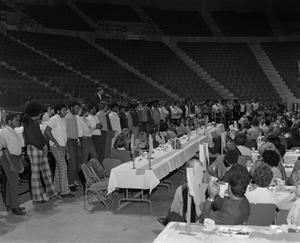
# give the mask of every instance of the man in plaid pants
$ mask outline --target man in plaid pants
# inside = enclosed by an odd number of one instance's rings
[[[45,133],[50,140],[50,149],[56,162],[54,181],[55,188],[58,194],[63,197],[74,197],[75,195],[71,193],[69,187],[68,183],[67,170],[66,156],[67,150],[66,143],[67,145],[67,139],[66,124],[63,118],[66,116],[66,106],[62,104],[59,104],[54,107],[55,115],[51,117],[47,124],[45,131]]]
[[[38,103],[32,102],[27,105],[25,112],[26,115],[23,121],[24,125],[24,130],[23,132],[25,143],[27,146],[27,154],[30,160],[31,166],[31,194],[33,202],[40,203],[44,203],[50,198],[54,197],[58,197],[55,192],[54,186],[53,186],[51,173],[48,161],[48,157],[47,142],[41,131],[38,120],[39,120],[42,110],[42,106]],[[42,181],[43,179],[44,185],[43,187]]]

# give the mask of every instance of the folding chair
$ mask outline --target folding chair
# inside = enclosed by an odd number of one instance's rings
[[[203,189],[207,187],[202,182],[203,178],[203,169],[201,165],[199,165],[201,164],[197,165],[193,168],[187,168],[187,172],[188,192],[187,213],[186,218],[186,223],[187,221],[186,228],[186,232],[187,234],[191,234],[190,230],[191,216],[191,211],[192,197],[193,197],[196,208],[196,213],[199,214],[200,205],[201,201],[205,201],[205,194]]]
[[[117,159],[118,159],[123,163],[127,162],[132,161],[131,155],[130,151],[122,150],[112,149],[110,156],[110,158]]]
[[[107,196],[107,183],[105,182],[97,181],[91,170],[86,164],[82,164],[81,167],[82,170],[85,178],[86,180],[85,190],[84,201],[84,208],[86,208],[86,200],[88,200],[89,193],[90,194],[94,194],[100,202],[102,202],[105,207],[108,208],[107,202],[111,203],[110,202],[109,198]]]
[[[87,163],[87,164],[90,168],[97,180],[100,181],[100,180],[102,181],[107,180],[107,178],[105,174],[105,169],[102,167],[97,159],[90,159]]]
[[[276,205],[274,204],[252,204],[251,202],[250,207],[250,215],[246,223],[246,225],[263,226],[269,226],[273,224],[275,217]]]
[[[104,167],[106,174],[109,178],[111,170],[112,168],[113,170],[113,168],[118,166],[122,164],[120,160],[119,159],[115,159],[107,158],[105,159],[104,159],[102,163]]]

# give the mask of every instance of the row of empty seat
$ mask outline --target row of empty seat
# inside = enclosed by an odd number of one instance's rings
[[[186,98],[191,98],[197,100],[209,98],[218,98],[218,94],[199,77],[192,71],[162,42],[133,40],[112,40],[98,39],[96,43],[108,49],[121,58],[148,76],[159,82],[167,88],[173,91],[180,96]]]
[[[16,71],[8,69],[7,67],[0,65],[0,80],[1,94],[14,95],[22,102],[24,102],[30,98],[37,100],[46,104],[60,101],[64,101],[66,99],[60,94],[55,92],[48,88],[43,86],[36,82],[31,80],[27,77],[16,72]]]
[[[281,100],[270,82],[257,62],[255,58],[247,45],[243,43],[179,43],[179,47],[183,50],[190,56],[214,78],[222,84],[229,90],[234,93],[235,96],[241,99],[250,99],[255,98],[259,100],[270,101],[277,101]]]
[[[300,78],[298,63],[300,60],[300,42],[278,42],[276,43],[263,43],[262,46],[265,51],[269,57],[271,61],[280,74],[283,79],[294,94],[298,98],[300,98],[300,93],[299,76]]]
[[[23,71],[32,76],[37,77],[41,81],[48,83],[49,85],[58,87],[61,91],[73,94],[74,96],[78,96],[79,94],[83,96],[88,96],[95,92],[97,85],[67,69],[34,52],[28,48],[23,46],[12,40],[8,37],[0,34],[0,59],[12,66],[15,66],[18,70]]]
[[[54,35],[25,32],[10,32],[10,34],[24,41],[50,55],[70,65],[75,69],[89,75],[94,78],[98,79],[101,83],[105,83],[111,87],[127,93],[128,94],[139,98],[148,99],[152,98],[163,99],[167,96],[159,90],[152,86],[133,74],[111,59],[103,54],[97,49],[93,47],[83,40],[79,38]],[[80,85],[86,85],[83,80]]]

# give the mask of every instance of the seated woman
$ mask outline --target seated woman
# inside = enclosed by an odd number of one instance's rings
[[[141,131],[138,135],[138,136],[135,141],[135,148],[141,152],[139,153],[141,153],[148,149],[148,137],[146,133],[147,132]]]
[[[125,138],[123,133],[121,133],[116,137],[115,142],[113,148],[111,151],[110,158],[118,159],[123,163],[130,161],[131,161],[131,156],[130,151],[126,150]]]
[[[283,180],[286,180],[286,174],[285,170],[283,166],[283,160],[275,146],[275,145],[269,142],[267,142],[263,144],[259,150],[260,155],[262,155],[265,151],[269,151],[269,150],[273,151],[277,153],[279,157],[279,161],[277,167],[280,171],[281,177]],[[250,172],[251,176],[253,176],[254,170],[263,162],[263,158],[261,158],[252,165]],[[276,169],[274,169],[275,171],[276,174]],[[264,162],[268,163],[265,161],[264,161]],[[273,167],[272,165],[271,167]]]
[[[268,188],[273,178],[273,174],[272,169],[268,164],[262,163],[255,169],[253,176],[253,182],[255,183],[254,188],[253,190],[247,192],[245,195],[249,202],[249,203],[260,204],[275,204],[277,203],[275,194],[271,191]]]
[[[176,125],[176,130],[177,136],[180,136],[178,137],[185,135],[183,134],[187,134],[188,130],[185,124],[185,120],[183,119],[182,119],[181,118],[180,123],[177,127]]]
[[[113,148],[119,150],[126,150],[125,138],[124,133],[120,133],[116,138],[115,141]]]
[[[279,168],[280,159],[280,155],[275,151],[269,150],[267,150],[263,152],[262,156],[263,162],[271,166],[271,169],[273,173],[273,178],[278,178],[284,180],[286,180],[285,179],[280,167]]]

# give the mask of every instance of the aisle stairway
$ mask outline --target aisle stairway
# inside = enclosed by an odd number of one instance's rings
[[[275,89],[280,96],[283,101],[287,101],[289,105],[289,107],[291,103],[300,102],[300,99],[297,99],[293,93],[289,88],[286,83],[282,78],[279,73],[275,67],[272,63],[268,56],[262,48],[260,44],[249,44],[249,46],[252,52],[256,58],[259,64],[272,84]]]
[[[92,41],[91,41],[88,43],[96,48],[104,54],[109,57],[123,67],[137,76],[142,79],[147,83],[151,85],[167,95],[171,98],[177,100],[183,100],[183,97],[179,97],[178,95],[174,93],[170,90],[165,87],[158,82],[147,76],[136,68],[131,65],[118,56],[113,54],[111,51],[101,45],[97,44]]]
[[[228,90],[221,84],[218,81],[211,77],[211,75],[206,71],[188,55],[182,50],[178,47],[176,43],[172,43],[168,41],[165,41],[165,44],[169,46],[169,47],[186,65],[202,79],[212,88],[222,97],[226,99],[231,99],[235,98],[233,93]]]

